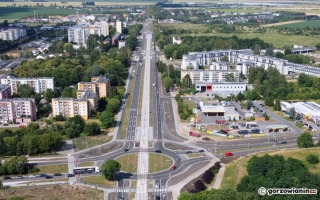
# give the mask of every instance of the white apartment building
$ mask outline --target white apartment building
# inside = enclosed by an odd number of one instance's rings
[[[235,70],[181,70],[181,79],[187,75],[189,75],[191,79],[193,84],[204,82],[226,82],[227,80],[226,76],[229,74],[232,74],[235,82],[239,82],[239,75],[240,75],[239,71]]]
[[[0,30],[0,39],[3,40],[8,40],[13,41],[26,36],[26,29],[22,28],[8,28],[10,29],[6,29]]]
[[[200,92],[204,92],[208,94],[212,94],[222,96],[227,96],[232,95],[230,94],[236,95],[241,92],[242,93],[244,93],[246,90],[246,83],[242,82],[220,82],[214,83],[206,82],[200,83],[202,82],[199,82],[195,84],[196,91]]]
[[[51,89],[54,90],[54,78],[52,77],[46,77],[26,78],[17,78],[10,76],[3,76],[1,77],[0,78],[0,83],[2,84],[6,84],[10,85],[12,94],[17,92],[17,89],[19,85],[26,84],[34,88],[34,89],[36,93],[40,93],[46,91],[47,89]]]
[[[35,101],[33,98],[15,98],[13,99],[0,99],[0,122],[3,123],[25,123],[33,121],[35,121],[37,118],[36,108]]]
[[[86,47],[87,40],[90,34],[96,34],[100,36],[102,35],[105,36],[109,35],[109,25],[108,23],[103,21],[104,22],[97,22],[93,25],[84,24],[80,25],[74,26],[68,29],[68,42],[71,43],[71,42],[76,43],[79,45],[83,45],[81,46]]]
[[[120,21],[116,21],[116,32],[118,33],[122,33],[122,22]]]

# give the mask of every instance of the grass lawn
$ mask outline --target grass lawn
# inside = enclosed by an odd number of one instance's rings
[[[207,27],[203,24],[198,24],[184,23],[170,24],[162,23],[161,26],[165,28],[173,28],[178,29],[195,30],[205,30],[206,28]]]
[[[279,27],[286,28],[284,27],[289,28],[299,28],[303,29],[307,27],[313,28],[314,27],[320,27],[320,20],[310,20],[306,21],[294,23],[287,24],[279,26]]]
[[[171,167],[173,163],[172,159],[170,157],[160,154],[150,153],[149,156],[149,173],[152,173],[160,171],[165,170]]]
[[[194,109],[195,107],[195,102],[191,100],[192,101],[184,99],[183,102],[184,105],[188,105],[190,109]]]
[[[84,163],[80,163],[79,166],[80,167],[93,166],[94,164],[94,162],[82,162]]]
[[[48,174],[59,173],[68,173],[68,165],[66,164],[62,164],[60,165],[51,165],[39,166],[35,166],[41,171],[34,173],[31,174],[40,174],[44,173]]]
[[[103,133],[97,136],[80,136],[80,137],[73,140],[75,146],[75,150],[78,151],[89,148],[105,143],[109,142],[112,138],[111,136],[108,136],[106,132]]]
[[[116,186],[116,182],[114,181],[110,181],[106,180],[103,176],[92,176],[88,177],[82,177],[81,179],[83,182],[92,184],[101,186],[105,187],[112,188]]]
[[[137,173],[138,156],[138,153],[132,153],[130,154],[129,154],[119,157],[114,160],[118,161],[121,165],[121,171],[132,173]]]
[[[1,126],[0,131],[1,132],[7,129],[13,131],[15,131],[19,129],[19,127],[9,127]]]
[[[227,164],[221,188],[228,188],[235,189],[237,184],[238,184],[245,175],[247,175],[246,166],[252,155],[251,156],[247,156],[242,158],[240,158]],[[301,149],[283,150],[279,151],[275,151],[268,153],[264,153],[266,152],[256,154],[254,155],[261,156],[262,156],[266,154],[273,155],[281,155],[285,157],[286,158],[291,157],[302,161],[306,167],[308,167],[309,171],[315,174],[316,174],[320,175],[320,163],[316,164],[312,164],[308,163],[305,159],[307,155],[312,154],[314,154],[320,156],[320,147],[314,147],[316,148]]]

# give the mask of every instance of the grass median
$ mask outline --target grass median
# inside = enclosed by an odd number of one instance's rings
[[[121,165],[121,171],[131,173],[137,173],[138,158],[138,154],[136,153],[133,153],[129,154],[119,157],[114,160],[118,161]]]
[[[34,173],[31,174],[46,174],[63,173],[68,173],[68,165],[66,164],[63,164],[59,165],[51,165],[35,166],[41,171]]]
[[[95,136],[80,136],[80,137],[73,140],[74,145],[75,147],[75,151],[78,151],[86,149],[103,144],[108,142],[112,140],[112,136],[109,136],[106,131],[102,131],[102,134]]]
[[[104,178],[106,177],[100,176],[91,176],[87,177],[83,177],[81,178],[82,182],[96,185],[104,187],[112,188],[116,186],[116,182],[114,181],[109,181]]]
[[[173,163],[173,161],[170,157],[160,154],[150,153],[149,156],[149,173],[153,173],[165,170],[171,167]]]

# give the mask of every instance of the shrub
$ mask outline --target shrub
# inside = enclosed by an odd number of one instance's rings
[[[314,164],[318,164],[319,163],[319,159],[317,155],[311,154],[307,156],[306,159],[308,163]]]
[[[194,183],[195,190],[198,192],[200,192],[206,189],[206,187],[204,183],[202,182],[204,181],[198,180]]]
[[[207,169],[209,170],[206,170],[202,176],[202,179],[204,183],[209,184],[210,184],[214,177],[213,171],[211,169]]]

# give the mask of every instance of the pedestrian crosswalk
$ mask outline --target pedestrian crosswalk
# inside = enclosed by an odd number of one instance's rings
[[[125,192],[129,192],[129,188],[125,188],[121,187],[120,188],[116,188],[116,192],[125,193]]]
[[[167,192],[167,188],[163,188],[165,187],[161,188],[155,188],[155,191],[153,192],[158,193],[163,193]]]

